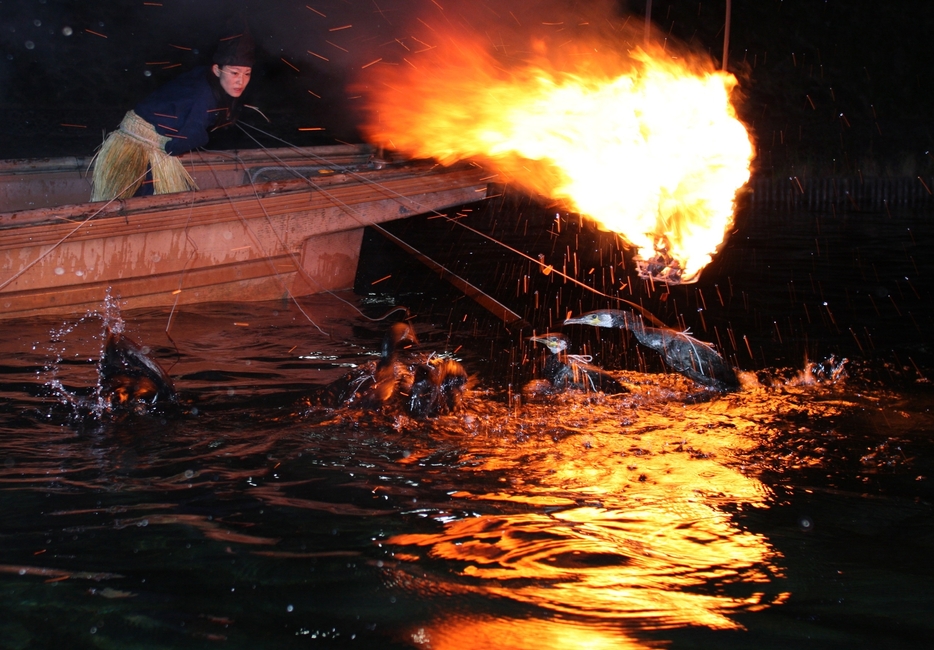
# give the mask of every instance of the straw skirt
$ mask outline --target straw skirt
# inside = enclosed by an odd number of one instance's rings
[[[109,134],[95,158],[92,179],[93,187],[91,201],[103,201],[134,196],[147,175],[151,168],[154,195],[199,189],[179,159],[164,152],[164,144],[170,139],[157,133],[152,125],[138,116],[134,111],[129,111],[121,123],[119,129]]]

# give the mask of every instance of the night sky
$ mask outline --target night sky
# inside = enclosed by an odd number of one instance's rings
[[[102,3],[55,0],[0,0],[0,158],[89,154],[139,99],[183,70],[209,61],[218,35],[232,15],[244,12],[258,45],[258,61],[246,101],[260,108],[271,122],[249,113],[242,118],[296,145],[359,141],[361,100],[353,85],[367,64],[393,65],[401,50],[396,39],[416,37],[428,42],[439,25],[497,43],[549,30],[551,38],[582,11],[591,15],[600,2],[509,0],[478,2],[474,0],[270,0],[252,3],[217,0],[112,0]],[[734,0],[729,67],[741,80],[740,114],[753,132],[758,149],[756,173],[763,175],[905,175],[930,174],[934,166],[934,81],[928,43],[934,24],[934,3],[924,0],[883,3],[868,0]],[[686,47],[721,59],[725,0],[653,0],[655,35],[674,48]],[[606,20],[643,25],[646,0],[620,0],[599,10]],[[254,146],[236,129],[213,139],[210,147]]]

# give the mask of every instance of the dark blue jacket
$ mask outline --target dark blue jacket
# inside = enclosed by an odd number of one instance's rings
[[[209,67],[197,67],[181,75],[158,89],[137,105],[134,110],[140,117],[154,126],[157,132],[171,139],[165,146],[166,152],[172,155],[178,155],[203,146],[209,141],[209,131],[233,124],[239,102],[223,91],[217,78]]]

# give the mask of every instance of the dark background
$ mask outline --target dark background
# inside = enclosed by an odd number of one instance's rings
[[[512,0],[497,2],[409,0],[273,0],[251,3],[216,0],[111,0],[105,3],[58,0],[0,0],[0,158],[89,154],[139,99],[183,70],[209,60],[218,34],[232,15],[243,12],[258,43],[258,61],[246,101],[260,108],[271,122],[248,110],[243,119],[299,146],[357,140],[362,99],[348,88],[366,64],[399,48],[394,39],[414,34],[431,35],[430,27],[441,24],[488,35],[499,26],[522,24],[531,28],[561,20],[565,13],[592,9],[594,2]],[[739,0],[733,1],[729,67],[740,79],[740,112],[758,144],[757,175],[815,175],[914,176],[934,170],[931,120],[934,110],[929,44],[934,21],[934,3],[922,0],[885,3],[869,0]],[[696,51],[706,51],[720,63],[726,0],[653,0],[654,37],[673,47],[678,42]],[[621,0],[608,4],[607,18],[629,22],[641,34],[646,0]],[[213,139],[210,147],[257,146],[236,129]]]

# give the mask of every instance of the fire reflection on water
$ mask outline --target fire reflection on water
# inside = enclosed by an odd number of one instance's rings
[[[740,528],[733,515],[742,510],[768,506],[775,495],[743,466],[743,458],[765,439],[774,423],[769,415],[802,408],[824,416],[839,410],[839,402],[813,403],[806,394],[758,389],[704,403],[663,402],[645,394],[565,406],[557,414],[553,406],[526,405],[521,415],[525,427],[538,421],[556,438],[533,450],[505,445],[461,464],[462,472],[503,473],[510,477],[497,492],[451,491],[465,517],[439,517],[441,531],[397,534],[387,540],[399,562],[392,570],[394,582],[426,597],[467,592],[530,605],[550,613],[536,621],[521,620],[521,642],[496,647],[529,647],[528,638],[536,638],[536,647],[568,647],[555,627],[575,636],[578,647],[609,647],[629,640],[625,629],[655,630],[698,625],[713,629],[742,629],[733,616],[784,603],[782,556],[765,535]],[[421,630],[433,648],[475,647],[476,638],[500,638],[506,619],[481,616],[475,620],[440,618]],[[581,632],[574,621],[590,620]]]

